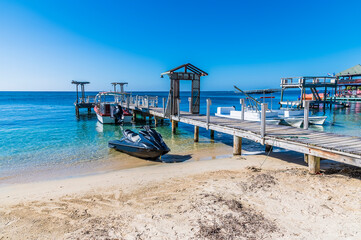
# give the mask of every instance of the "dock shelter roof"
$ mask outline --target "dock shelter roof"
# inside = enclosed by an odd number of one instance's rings
[[[184,64],[172,69],[161,74],[161,76],[168,74],[171,74],[183,68],[185,70],[182,72],[187,73],[192,73],[196,74],[200,76],[206,76],[209,74],[204,71],[200,69],[189,63],[185,64]]]
[[[359,64],[355,66],[345,70],[335,75],[338,77],[347,76],[357,76],[355,75],[361,76],[361,65]]]

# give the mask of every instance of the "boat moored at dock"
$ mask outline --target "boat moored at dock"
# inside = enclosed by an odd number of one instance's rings
[[[103,124],[131,123],[132,117],[131,113],[127,110],[123,109],[121,105],[121,101],[122,97],[125,93],[108,92],[102,92],[95,96],[95,105],[94,110],[97,116],[98,121]]]

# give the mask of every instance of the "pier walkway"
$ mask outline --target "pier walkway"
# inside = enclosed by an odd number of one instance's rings
[[[301,129],[288,126],[278,125],[266,125],[266,133],[264,137],[261,136],[261,126],[260,122],[246,121],[225,118],[213,116],[209,116],[209,122],[206,115],[202,114],[192,114],[188,112],[180,111],[179,116],[171,116],[172,126],[175,130],[178,121],[195,126],[195,141],[198,137],[199,127],[205,128],[210,130],[232,135],[234,136],[234,154],[241,154],[242,138],[244,138],[266,145],[266,149],[271,150],[271,146],[278,147],[298,152],[305,154],[305,161],[308,162],[310,173],[318,173],[320,169],[320,159],[327,159],[356,166],[361,167],[361,138],[357,137],[347,136],[330,133]],[[122,106],[133,110],[133,114],[141,114],[144,116],[154,116],[155,120],[167,118],[164,113],[164,109],[157,107],[141,106],[127,103]]]

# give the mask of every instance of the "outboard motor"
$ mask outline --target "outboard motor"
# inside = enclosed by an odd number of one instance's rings
[[[121,106],[120,105],[116,105],[114,108],[113,112],[113,116],[115,119],[115,123],[118,124],[122,122],[123,111]]]

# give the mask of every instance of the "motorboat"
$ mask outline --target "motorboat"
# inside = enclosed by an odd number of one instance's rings
[[[138,134],[129,129],[123,130],[123,137],[119,140],[113,140],[108,142],[109,147],[136,157],[154,160],[169,152],[170,150],[163,140],[161,134],[156,131],[148,126],[144,126],[142,131],[141,129]]]
[[[215,116],[241,120],[242,118],[242,111],[236,110],[234,106],[230,107],[217,107],[217,113],[215,113]],[[257,110],[250,108],[245,108],[244,115],[244,120],[251,121],[261,121],[261,112]],[[278,118],[278,113],[267,109],[266,114],[266,123],[278,125],[281,121],[282,120]]]
[[[98,121],[103,124],[109,124],[130,123],[132,120],[132,115],[129,111],[122,108],[121,104],[121,100],[124,94],[123,93],[109,92],[102,92],[97,94],[95,98],[95,105],[94,110],[97,116]]]
[[[301,127],[304,122],[304,110],[302,109],[288,108],[282,108],[278,110],[276,110],[280,119],[281,119],[281,124],[296,127]],[[310,125],[322,125],[326,122],[327,116],[309,116],[308,120]]]

